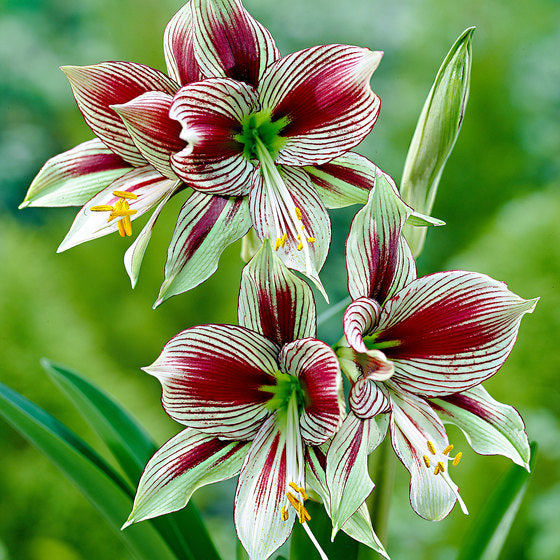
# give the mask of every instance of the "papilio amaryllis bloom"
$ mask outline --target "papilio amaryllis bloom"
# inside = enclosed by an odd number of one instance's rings
[[[522,316],[533,311],[537,300],[524,300],[507,289],[506,285],[482,274],[462,271],[443,272],[417,278],[414,259],[400,231],[412,211],[401,200],[392,182],[380,174],[366,206],[354,218],[346,247],[349,291],[353,301],[346,310],[343,321],[347,345],[338,349],[342,369],[353,382],[349,397],[350,413],[330,446],[327,457],[327,483],[331,492],[334,523],[342,523],[350,510],[363,501],[373,486],[367,474],[367,455],[380,440],[388,422],[393,449],[411,475],[410,492],[411,505],[418,514],[429,520],[439,520],[446,516],[458,500],[465,514],[467,510],[448,467],[458,464],[462,453],[453,454],[443,422],[455,424],[462,430],[473,449],[480,454],[501,454],[528,468],[530,449],[522,420],[515,409],[494,400],[480,384],[500,369],[514,345]]]
[[[168,342],[159,358],[145,370],[159,379],[163,389],[162,403],[166,413],[187,428],[161,447],[149,462],[141,478],[129,524],[185,507],[195,488],[239,474],[235,503],[235,524],[239,538],[252,559],[266,559],[289,537],[295,520],[300,522],[320,549],[308,526],[310,518],[304,504],[306,498],[306,447],[320,445],[333,436],[342,421],[341,378],[338,360],[333,350],[315,338],[315,307],[310,287],[287,270],[267,242],[244,269],[239,302],[239,325],[206,325],[189,328]]]
[[[168,75],[138,63],[108,62],[82,67],[64,67],[79,107],[97,138],[49,160],[34,180],[22,205],[49,206],[83,205],[59,251],[118,230],[122,236],[132,235],[132,221],[155,208],[152,216],[125,256],[125,265],[134,285],[154,224],[168,198],[187,186],[195,189],[180,212],[168,252],[165,276],[158,301],[196,286],[215,271],[222,251],[254,227],[260,238],[272,238],[275,250],[289,267],[302,272],[319,284],[318,273],[327,255],[330,239],[330,222],[326,208],[365,202],[377,168],[364,157],[348,152],[370,132],[378,116],[381,103],[368,84],[382,53],[345,45],[329,45],[310,48],[281,58],[270,33],[249,15],[238,0],[190,0],[170,21],[163,36]]]

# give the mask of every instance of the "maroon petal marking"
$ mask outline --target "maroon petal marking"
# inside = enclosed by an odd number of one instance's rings
[[[380,386],[375,382],[366,377],[362,377],[355,383],[352,386],[349,397],[349,405],[351,410],[358,418],[365,419],[371,418],[381,413],[388,412],[389,408],[389,400]]]
[[[132,140],[122,120],[110,106],[125,103],[149,91],[160,91],[173,95],[179,87],[173,81],[159,71],[140,64],[127,62],[106,62],[89,66],[67,66],[62,68],[69,80],[78,106],[88,124],[96,135],[114,152],[133,165],[138,166],[145,165],[146,161]]]

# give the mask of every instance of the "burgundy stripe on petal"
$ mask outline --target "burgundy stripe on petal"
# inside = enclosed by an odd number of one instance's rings
[[[265,418],[269,415],[266,403],[272,394],[260,388],[274,384],[274,375],[278,370],[277,357],[278,347],[259,334],[240,327],[225,325],[204,325],[185,330],[168,342],[159,358],[145,370],[159,379],[163,389],[162,403],[167,413],[178,422],[201,431],[229,439],[250,439],[255,436]]]
[[[125,103],[149,91],[160,91],[172,95],[179,89],[175,83],[159,71],[140,64],[127,62],[106,62],[82,67],[68,66],[62,68],[69,80],[79,108],[88,124],[96,135],[114,152],[133,165],[142,167],[146,161],[132,140],[122,120],[110,106]]]
[[[280,134],[288,140],[276,159],[277,163],[300,166],[326,163],[357,145],[372,129],[379,115],[380,102],[369,86],[369,81],[381,58],[381,53],[344,45],[326,45],[303,50],[282,58],[269,67],[259,87],[263,109],[272,111],[272,121],[285,118],[289,122]]]
[[[195,53],[207,76],[217,77],[224,76],[255,86],[266,67],[274,61],[279,55],[270,33],[246,11],[239,0],[193,0],[195,39]]]
[[[434,274],[415,280],[389,300],[383,309],[375,342],[398,341],[396,345],[383,349],[388,358],[395,363],[395,377],[401,385],[412,392],[429,396],[444,396],[474,387],[497,372],[506,359],[514,344],[521,319],[524,314],[532,312],[537,300],[524,300],[507,289],[506,285],[485,275],[461,271],[454,271]]]
[[[147,161],[152,165],[163,175],[172,179],[177,178],[171,168],[170,161],[171,155],[184,149],[186,142],[180,139],[181,126],[177,121],[169,118],[169,112],[173,99],[170,95],[162,92],[148,92],[124,104],[110,106],[122,119],[134,142]]]
[[[252,163],[242,155],[244,146],[234,138],[242,131],[241,119],[253,112],[257,105],[256,93],[250,86],[227,79],[209,79],[185,86],[176,95],[170,111],[170,117],[180,122],[183,130],[180,137],[188,143],[187,149],[172,156],[172,166],[177,175],[194,188],[210,194],[233,196],[242,196],[248,194],[254,167]]]
[[[324,442],[336,432],[342,420],[342,412],[339,401],[339,392],[341,381],[340,369],[336,356],[330,347],[315,339],[309,339],[299,340],[283,346],[279,359],[282,370],[298,377],[303,385],[306,397],[306,407],[300,418],[300,425],[302,437],[309,445],[319,445]]]
[[[389,400],[380,386],[376,383],[366,377],[362,377],[357,382],[352,385],[349,396],[349,405],[351,410],[358,418],[363,419],[371,418],[381,413],[388,412],[389,408]]]

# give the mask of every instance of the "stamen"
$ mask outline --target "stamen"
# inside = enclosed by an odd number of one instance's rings
[[[288,512],[285,507],[286,506],[282,506],[281,511],[281,518],[284,522],[288,520],[289,516]]]
[[[459,452],[455,457],[452,462],[453,466],[457,466],[458,465],[460,461],[462,456],[462,452]]]
[[[304,501],[308,499],[308,495],[306,493],[305,489],[302,487],[300,487],[299,490],[299,492],[301,496]]]
[[[437,465],[438,466],[440,471],[443,472],[445,472],[445,468],[443,462],[438,462]]]
[[[285,234],[281,237],[281,242],[280,246],[283,248],[285,246],[287,239],[287,233],[283,233]]]
[[[438,475],[440,472],[440,468],[439,464],[437,464],[434,470],[434,475]]]
[[[116,209],[110,213],[110,220],[111,220],[117,217],[128,217],[133,215],[137,213],[137,210],[133,209],[122,209],[116,210]]]
[[[303,249],[303,244],[304,243],[300,242],[297,247],[297,250],[300,251]]]
[[[139,196],[134,193],[133,193],[125,191],[113,191],[113,195],[121,198],[126,199],[136,200]]]
[[[451,444],[450,444],[442,451],[443,455],[448,455],[451,450],[453,450],[454,446]]]
[[[125,228],[122,220],[121,219],[118,223],[118,227],[119,233],[121,237],[125,237],[127,236]]]
[[[436,455],[436,451],[433,442],[432,442],[428,440],[427,442],[427,446],[432,455]]]
[[[288,485],[297,492],[300,493],[300,488],[294,482],[290,482]]]
[[[302,219],[302,215],[301,211],[298,207],[294,207],[295,212],[297,219],[301,221]]]
[[[298,511],[299,511],[299,507],[300,503],[299,501],[291,492],[287,492],[286,495],[291,505]]]
[[[113,207],[109,205],[99,205],[97,206],[93,206],[89,209],[92,211],[97,212],[102,212],[113,211]]]
[[[308,242],[310,243],[314,243],[318,240],[316,238],[312,237],[308,237]]]
[[[131,221],[129,216],[127,215],[122,219],[120,223],[123,223],[126,235],[128,236],[132,236],[132,226]]]
[[[278,251],[278,250],[281,246],[281,238],[277,238],[275,243],[274,250],[274,251]]]
[[[423,458],[423,460],[427,468],[430,468],[431,464],[429,459],[427,455],[424,455]]]

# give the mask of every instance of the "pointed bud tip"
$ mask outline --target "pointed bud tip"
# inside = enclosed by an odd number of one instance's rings
[[[23,209],[29,206],[30,206],[30,201],[26,199],[18,206],[19,211],[20,210]]]
[[[134,521],[132,517],[129,517],[125,523],[122,526],[120,530],[122,531],[134,523]]]

